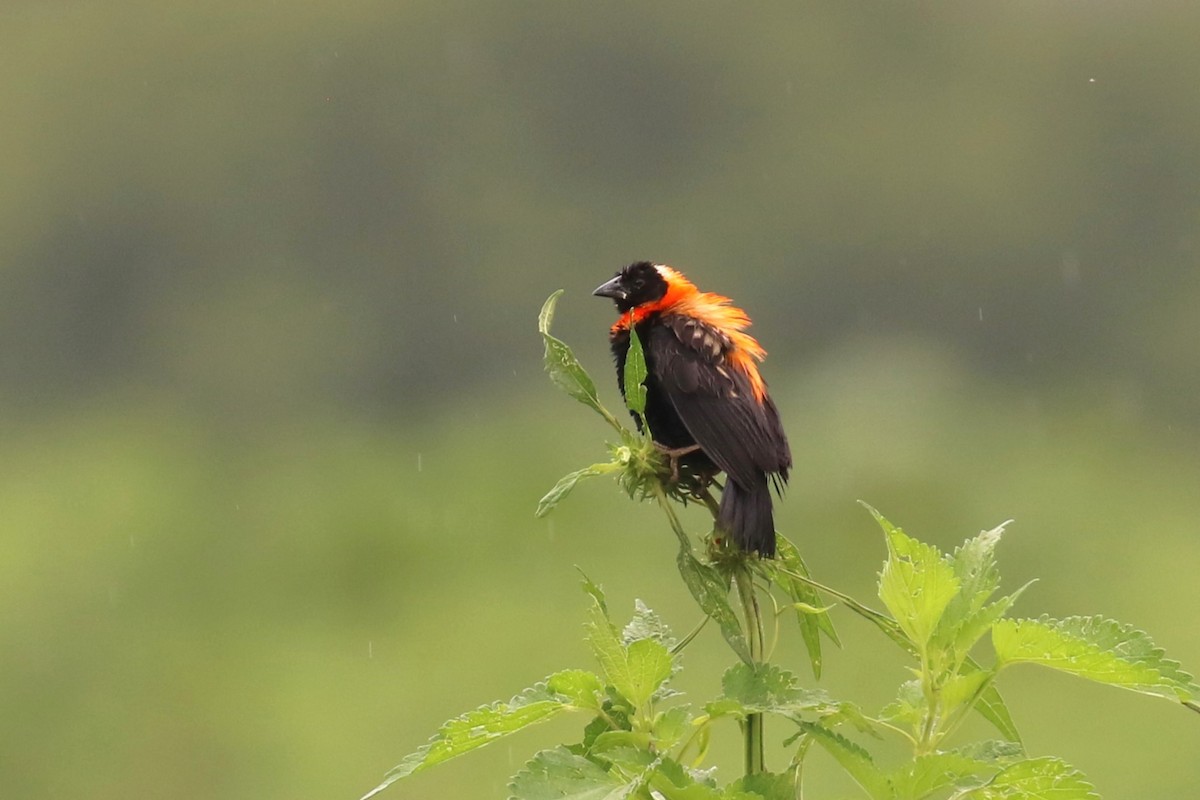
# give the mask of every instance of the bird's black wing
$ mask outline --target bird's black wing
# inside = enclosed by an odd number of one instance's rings
[[[727,355],[732,345],[727,337],[709,324],[681,315],[669,315],[650,328],[647,345],[648,356],[662,390],[685,426],[710,459],[737,483],[750,486],[762,480],[763,473],[776,473],[785,481],[791,464],[790,450],[774,403],[766,396],[761,403],[755,396],[749,378],[728,362]]]

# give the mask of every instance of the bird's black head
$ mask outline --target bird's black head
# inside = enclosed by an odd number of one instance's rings
[[[621,314],[627,312],[631,309],[661,299],[668,292],[668,283],[656,267],[649,261],[641,261],[630,264],[616,274],[614,278],[603,284],[592,293],[596,296],[612,298]]]

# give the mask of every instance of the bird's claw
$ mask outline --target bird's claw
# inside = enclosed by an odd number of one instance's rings
[[[671,469],[671,481],[676,484],[680,481],[679,459],[701,449],[697,443],[690,446],[679,448],[670,448],[656,442],[654,445],[660,452],[668,458]]]

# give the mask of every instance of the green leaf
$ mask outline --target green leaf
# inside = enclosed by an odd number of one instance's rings
[[[427,744],[405,758],[385,776],[383,782],[364,796],[362,800],[372,797],[396,781],[435,765],[483,746],[535,723],[548,719],[569,706],[562,699],[550,693],[545,683],[540,683],[505,703],[497,703],[481,707],[445,723]]]
[[[880,719],[893,724],[906,724],[914,727],[920,723],[923,713],[925,700],[920,680],[913,679],[902,683],[898,690],[897,697],[880,711]]]
[[[544,359],[545,367],[553,383],[573,397],[599,413],[615,428],[620,431],[622,427],[611,414],[599,401],[594,382],[580,363],[569,346],[549,333],[557,302],[563,293],[561,289],[548,296],[539,314],[538,328],[545,345]]]
[[[1024,756],[1023,747],[1018,743],[1013,741],[993,740],[986,740],[972,743],[955,749],[951,751],[971,759],[998,765],[1006,765]]]
[[[513,779],[509,786],[510,795],[517,800],[615,800],[629,796],[636,789],[636,785],[630,786],[617,775],[584,757],[574,754],[561,747],[555,749],[542,751],[535,755]]]
[[[769,663],[749,664],[734,664],[722,676],[723,696],[707,705],[706,710],[712,717],[732,715],[744,718],[747,714],[766,713],[785,715],[798,720],[801,713],[811,712],[823,715],[837,712],[840,707],[823,692],[804,689],[794,674]]]
[[[640,417],[644,417],[646,401],[646,389],[644,385],[647,375],[647,367],[641,341],[634,327],[630,325],[630,340],[625,362],[623,381],[627,408]]]
[[[615,627],[608,618],[606,607],[598,600],[590,610],[588,622],[585,624],[586,640],[592,650],[594,656],[601,666],[603,675],[608,683],[615,686],[617,677],[623,676],[627,668],[627,658],[624,646]]]
[[[673,657],[664,645],[652,639],[641,639],[631,643],[627,648],[626,673],[613,680],[614,687],[636,706],[641,706],[648,702],[671,675],[673,670]]]
[[[556,309],[557,302],[566,290],[560,289],[554,292],[547,298],[539,312],[538,321],[538,332],[544,336],[549,334],[550,329]]]
[[[632,724],[624,708],[616,705],[610,700],[606,700],[602,707],[603,714],[597,716],[585,726],[583,738],[581,744],[583,753],[592,746],[599,736],[612,730],[632,730]]]
[[[797,793],[795,774],[791,772],[781,773],[762,772],[741,777],[731,785],[730,791],[745,792],[756,799],[769,800],[795,800]]]
[[[747,663],[753,662],[747,641],[738,618],[729,603],[728,596],[730,582],[718,570],[699,561],[689,548],[681,547],[677,555],[677,566],[682,577],[693,597],[705,613],[718,624],[726,641],[738,656]]]
[[[670,652],[662,643],[650,638],[636,640],[625,646],[616,628],[609,620],[601,591],[591,583],[594,602],[586,627],[588,641],[608,683],[636,708],[644,705],[672,674],[674,662]]]
[[[571,706],[583,709],[598,710],[602,707],[604,687],[600,677],[589,671],[574,669],[561,671],[549,677],[546,682],[549,691],[561,697]]]
[[[622,638],[626,645],[640,639],[652,639],[659,642],[669,649],[674,647],[676,641],[670,628],[664,623],[659,615],[644,604],[640,599],[635,599],[635,614],[622,632]]]
[[[820,725],[804,722],[801,726],[805,734],[821,745],[866,792],[874,800],[892,800],[895,796],[887,776],[877,768],[867,751],[835,732]]]
[[[717,788],[698,783],[692,783],[685,786],[680,786],[673,781],[667,779],[660,775],[656,775],[651,778],[651,785],[659,789],[654,797],[668,797],[672,800],[730,800],[729,796]],[[761,798],[754,797],[750,800],[761,800]]]
[[[1005,702],[999,692],[994,683],[987,685],[974,704],[974,710],[995,726],[1001,734],[1011,741],[1020,744],[1022,740]],[[973,659],[967,658],[963,665],[964,672],[970,669],[979,670],[983,669]]]
[[[592,744],[588,756],[598,758],[620,769],[629,777],[637,775],[653,764],[656,759],[655,754],[651,752],[652,741],[650,733],[619,730],[612,730],[600,734]]]
[[[947,610],[947,615],[951,623],[964,619],[973,612],[978,611],[999,587],[1000,577],[994,553],[1006,526],[1012,522],[1009,520],[964,542],[951,556],[953,570],[960,583],[960,592]],[[955,613],[960,607],[964,613]]]
[[[867,507],[885,533],[890,555],[879,577],[879,596],[906,635],[923,650],[927,645],[949,603],[959,591],[960,583],[952,566],[935,547],[910,538],[887,520],[877,510]]]
[[[657,751],[662,752],[670,750],[692,731],[692,715],[690,706],[681,705],[672,707],[666,711],[657,715],[652,724],[652,733]]]
[[[1035,581],[1030,581],[1013,593],[975,611],[959,626],[949,646],[956,664],[960,663],[969,653],[974,646],[996,623],[1000,621],[1019,597]]]
[[[1019,762],[1004,769],[985,785],[960,796],[964,800],[1100,800],[1094,788],[1079,771],[1057,758],[1038,758]]]
[[[994,555],[995,547],[1004,531],[1007,522],[991,530],[982,532],[977,536],[968,540],[956,550],[949,560],[955,576],[959,582],[959,590],[946,607],[938,626],[934,640],[937,647],[965,653],[965,650],[956,649],[962,629],[972,622],[970,634],[979,633],[965,645],[967,651],[987,629],[979,619],[986,602],[997,590],[1000,578]],[[1016,599],[1014,595],[1009,601],[1009,605]],[[1002,609],[995,619],[1004,614]]]
[[[539,502],[534,516],[540,518],[546,515],[564,499],[581,479],[611,473],[620,470],[624,467],[620,464],[607,462],[595,464],[568,474],[561,478],[555,485]]]
[[[890,780],[898,800],[919,800],[948,787],[961,788],[979,786],[985,782],[982,776],[990,776],[997,768],[993,762],[974,759],[960,752],[950,751],[918,756],[911,762],[892,774]]]
[[[608,614],[608,610],[606,602],[606,598],[602,587],[594,582],[577,565],[576,568],[582,578],[581,587],[593,600],[595,604],[607,619]]]
[[[774,568],[773,564],[767,561],[767,567],[770,571],[772,580],[782,586],[794,603],[797,611],[797,620],[800,626],[801,636],[807,651],[814,678],[820,679],[823,662],[820,633],[824,632],[835,645],[841,645],[831,619],[826,610],[814,613],[806,609],[820,609],[823,605],[822,598],[816,590],[804,582]],[[794,544],[781,535],[777,534],[777,552],[775,562],[785,570],[806,577],[811,577],[807,566]]]
[[[999,667],[1017,663],[1034,663],[1099,682],[1150,695],[1186,702],[1200,697],[1200,688],[1178,662],[1166,658],[1163,650],[1156,646],[1148,634],[1131,626],[1097,616],[1057,620],[1044,616],[1038,619],[1004,620],[993,626],[993,643]]]
[[[654,773],[648,776],[649,787],[654,790],[656,797],[665,797],[671,800],[762,800],[759,797],[729,790],[723,791],[717,788],[712,778],[706,775],[702,779],[698,777],[699,773],[684,768],[677,762],[669,758],[663,758]]]
[[[949,716],[961,707],[971,704],[994,675],[990,670],[977,670],[952,675],[946,679],[942,686],[941,693],[941,713]]]

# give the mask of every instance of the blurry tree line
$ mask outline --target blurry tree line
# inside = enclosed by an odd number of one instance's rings
[[[753,13],[735,4],[381,3],[345,3],[11,3],[0,14],[0,97],[7,116],[0,156],[0,403],[18,415],[120,390],[160,394],[215,418],[250,420],[317,403],[388,415],[427,408],[446,392],[513,384],[537,368],[531,315],[551,288],[566,287],[580,302],[560,323],[601,347],[609,310],[583,302],[587,291],[623,263],[640,257],[677,263],[704,286],[732,295],[752,311],[778,365],[799,364],[834,340],[859,334],[929,335],[959,346],[982,372],[1057,382],[1092,375],[1133,404],[1195,421],[1200,413],[1197,240],[1200,229],[1199,5],[1170,3],[777,3]]]

